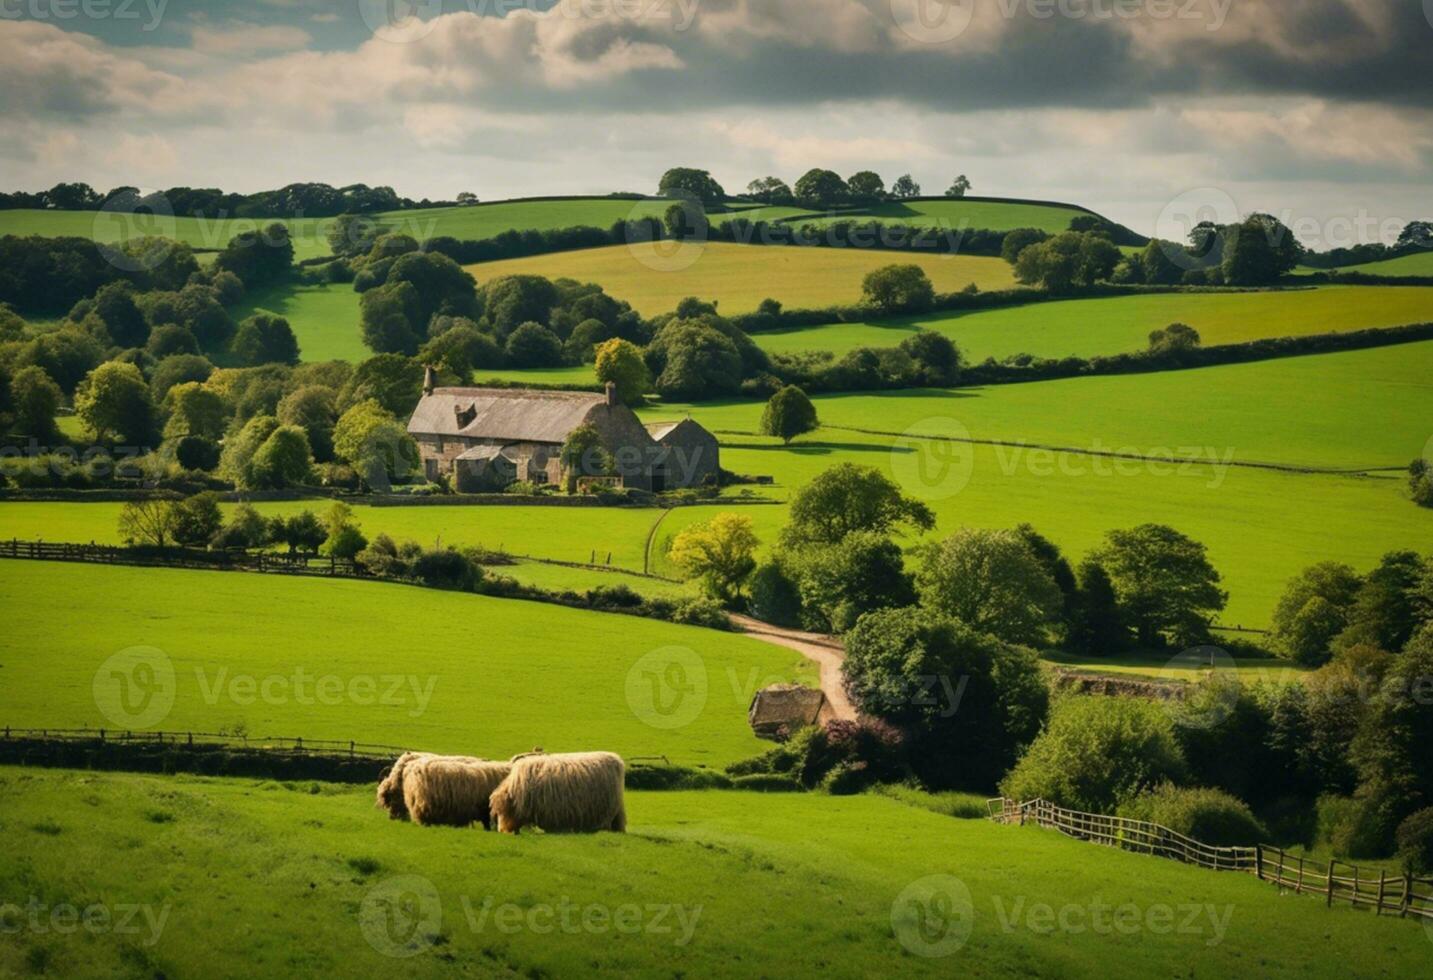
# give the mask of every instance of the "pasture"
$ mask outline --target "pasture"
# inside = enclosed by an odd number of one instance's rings
[[[1248,875],[1213,872],[1070,840],[1053,832],[952,818],[881,796],[829,797],[718,792],[629,792],[627,835],[501,835],[392,822],[373,808],[371,788],[0,768],[8,846],[0,855],[0,903],[143,906],[130,931],[24,929],[0,947],[0,970],[11,974],[40,964],[56,975],[346,976],[576,976],[609,971],[629,976],[823,975],[832,977],[985,975],[1132,978],[1195,972],[1226,976],[1256,965],[1260,976],[1301,978],[1325,973],[1332,954],[1345,977],[1418,975],[1429,960],[1428,938],[1417,924],[1284,894]]]
[[[480,240],[494,237],[506,231],[547,230],[580,226],[607,228],[620,221],[649,217],[661,218],[674,201],[660,198],[646,198],[638,200],[596,197],[572,199],[545,199],[483,203],[470,206],[407,210],[383,213],[374,216],[388,230],[411,235],[420,241],[438,237],[452,237],[461,240]]]
[[[1147,349],[1149,332],[1179,321],[1197,329],[1205,346],[1239,343],[1256,339],[1317,334],[1433,322],[1433,287],[1336,286],[1307,289],[1236,293],[1232,292],[1161,294],[1058,301],[966,313],[940,313],[875,322],[841,323],[755,336],[762,348],[774,353],[828,349],[839,356],[856,347],[891,347],[918,330],[934,330],[954,340],[969,363],[1024,353],[1049,358],[1088,357]]]
[[[338,360],[356,363],[371,357],[372,353],[363,343],[360,327],[360,296],[350,284],[330,284],[309,285],[290,281],[250,291],[229,313],[238,322],[262,310],[288,319],[299,345],[301,358],[307,362]]]
[[[0,561],[0,595],[6,608],[28,611],[10,623],[0,643],[5,682],[0,691],[0,722],[13,727],[126,728],[97,703],[97,677],[111,656],[132,647],[155,648],[173,673],[172,699],[137,727],[183,731],[243,730],[252,735],[348,740],[501,758],[540,745],[552,752],[604,747],[627,756],[663,754],[678,764],[721,766],[764,750],[746,724],[746,709],[756,689],[775,682],[814,682],[815,667],[795,652],[734,634],[626,616],[383,583],[169,569]],[[661,696],[675,700],[653,702],[652,684],[671,683]],[[682,684],[670,680],[673,668],[682,672]]]
[[[612,296],[626,301],[646,317],[674,310],[679,300],[691,296],[718,302],[721,313],[753,312],[763,299],[774,298],[791,308],[851,304],[860,300],[862,280],[869,271],[894,263],[917,264],[925,269],[938,291],[959,291],[974,281],[983,291],[1010,287],[1014,282],[1009,265],[999,258],[905,253],[844,248],[772,246],[750,246],[716,241],[704,244],[663,242],[603,247],[472,265],[465,267],[482,283],[501,275],[530,274],[598,283]]]
[[[181,241],[197,250],[219,251],[236,235],[280,223],[288,227],[294,244],[296,260],[328,255],[331,251],[327,238],[333,219],[221,218],[160,216],[138,213],[17,209],[0,211],[0,235],[89,238],[106,244],[143,236],[159,236]]]
[[[1337,268],[1336,272],[1354,272],[1375,275],[1396,277],[1401,276],[1433,276],[1433,249],[1382,261]]]
[[[820,224],[846,220],[877,220],[883,223],[936,227],[944,229],[1005,231],[1027,227],[1040,229],[1053,234],[1068,230],[1072,219],[1092,213],[1082,208],[1056,204],[1032,204],[1013,201],[962,199],[935,199],[931,200],[893,201],[830,216],[812,213],[813,223]],[[805,218],[793,219],[794,223],[805,224]]]

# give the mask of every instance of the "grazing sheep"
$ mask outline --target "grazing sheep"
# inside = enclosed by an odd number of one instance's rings
[[[405,807],[413,822],[421,826],[454,826],[463,827],[480,822],[486,830],[491,828],[489,798],[510,773],[512,764],[504,762],[438,757],[414,761],[405,770],[403,790]]]
[[[490,806],[500,832],[516,834],[525,826],[532,825],[549,832],[592,832],[606,830],[625,832],[626,820],[623,794],[625,767],[621,757],[607,752],[564,754],[528,754],[511,764],[511,773],[491,796]]]
[[[381,774],[376,796],[376,807],[389,813],[391,819],[400,820],[409,820],[409,814],[404,798],[405,775],[410,766],[417,762],[430,759],[445,758],[458,761],[477,762],[477,758],[462,756],[439,756],[433,753],[421,752],[406,752],[397,759],[394,764]]]

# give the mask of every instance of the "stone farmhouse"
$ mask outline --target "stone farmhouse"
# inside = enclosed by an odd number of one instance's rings
[[[431,370],[425,380],[423,395],[406,428],[418,446],[426,477],[435,481],[451,474],[457,492],[495,492],[518,480],[541,484],[560,484],[564,477],[559,453],[573,430],[585,424],[593,427],[614,463],[614,476],[622,486],[659,492],[717,482],[720,473],[719,446],[715,437],[692,419],[646,426],[616,397],[615,388],[609,384],[605,394],[550,390],[435,387]]]

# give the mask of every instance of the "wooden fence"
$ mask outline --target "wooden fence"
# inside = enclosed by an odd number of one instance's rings
[[[1243,847],[1217,847],[1200,842],[1161,825],[1117,816],[1064,809],[1042,799],[1023,802],[998,797],[987,802],[991,818],[999,823],[1024,825],[1030,823],[1078,839],[1140,853],[1169,858],[1213,870],[1245,872],[1290,891],[1324,896],[1328,907],[1339,901],[1406,918],[1411,916],[1433,921],[1433,878],[1379,869],[1375,871],[1339,861],[1316,862],[1270,845]]]
[[[357,578],[371,577],[365,569],[350,559],[259,552],[213,551],[175,547],[169,548],[136,548],[90,544],[13,540],[0,542],[0,557],[22,559],[241,571]]]
[[[398,746],[342,740],[268,736],[258,737],[223,733],[89,729],[51,729],[13,728],[6,726],[0,729],[0,740],[36,740],[158,745],[185,747],[217,747],[253,750],[318,753],[391,759],[409,750]]]

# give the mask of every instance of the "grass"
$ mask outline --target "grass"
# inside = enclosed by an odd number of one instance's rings
[[[409,234],[420,240],[446,236],[464,240],[478,240],[491,238],[505,231],[548,230],[579,226],[607,228],[619,221],[648,217],[661,217],[674,202],[666,199],[627,200],[603,198],[498,202],[466,207],[452,207],[388,212],[376,216],[383,225],[391,230]]]
[[[942,255],[914,255],[853,249],[746,246],[732,243],[678,244],[664,242],[614,246],[486,263],[465,267],[482,283],[500,275],[533,274],[599,283],[609,295],[627,301],[646,317],[673,310],[682,298],[692,296],[719,302],[721,311],[730,314],[753,311],[764,298],[775,298],[788,307],[820,307],[858,302],[865,273],[891,263],[915,263],[926,269],[938,291],[958,291],[974,281],[982,290],[1013,286],[1010,266],[998,258]]]
[[[336,360],[358,363],[370,357],[372,353],[363,343],[360,328],[360,296],[350,284],[306,285],[292,281],[251,291],[230,313],[238,322],[261,310],[281,316],[288,320],[298,342],[302,359],[309,362]]]
[[[713,792],[630,793],[628,835],[512,837],[391,822],[372,808],[371,789],[321,786],[316,794],[274,782],[0,769],[10,846],[0,853],[0,902],[145,907],[135,930],[119,935],[23,928],[0,947],[0,971],[24,972],[38,960],[54,975],[352,976],[630,976],[875,975],[1123,977],[1255,971],[1270,978],[1332,975],[1328,950],[1336,949],[1339,976],[1414,976],[1427,964],[1428,941],[1418,924],[1283,894],[1248,875],[1216,873],[1069,840],[1054,832],[950,818],[873,795],[841,798]],[[912,903],[907,889],[935,874],[959,898],[955,905]],[[916,956],[901,941],[955,937],[949,956]],[[159,798],[177,814],[175,822],[154,827],[141,816]],[[34,834],[27,824],[51,817],[63,828],[57,837]],[[1113,907],[1126,907],[1119,931],[1109,927]]]
[[[213,731],[242,725],[250,735],[349,740],[503,758],[539,744],[551,751],[605,748],[630,756],[663,754],[675,762],[721,766],[765,749],[747,727],[746,710],[755,688],[777,682],[814,680],[814,667],[794,652],[734,634],[631,617],[390,584],[218,572],[0,561],[0,595],[6,608],[26,610],[9,621],[0,644],[5,683],[0,692],[0,717],[10,727],[118,727],[126,717],[100,708],[107,658],[135,646],[161,650],[174,672],[172,706],[132,725],[178,731]],[[666,715],[652,709],[649,683],[661,683]]]
[[[1215,672],[1207,665],[1173,651],[1160,654],[1140,653],[1100,657],[1075,655],[1059,651],[1048,651],[1041,656],[1048,663],[1085,672],[1104,673],[1166,681],[1198,682]],[[1216,670],[1222,674],[1231,670],[1242,684],[1280,686],[1298,682],[1309,670],[1286,661],[1271,659],[1240,658],[1218,664]]]
[[[81,237],[111,243],[134,237],[155,235],[181,241],[196,249],[219,250],[238,234],[280,223],[288,226],[295,248],[295,260],[331,254],[327,236],[334,219],[215,219],[102,212],[18,209],[0,211],[0,235],[35,235],[49,237]]]
[[[885,203],[862,210],[858,213],[828,217],[813,215],[817,223],[845,220],[875,219],[888,224],[902,224],[940,227],[944,229],[1007,231],[1016,228],[1031,227],[1054,233],[1067,231],[1073,218],[1090,213],[1080,208],[1056,205],[1052,206],[1000,201],[957,200],[952,199]]]
[[[1353,272],[1387,276],[1433,276],[1433,250],[1427,250],[1392,259],[1339,268],[1335,271],[1342,273]]]
[[[609,571],[565,566],[533,561],[521,561],[515,564],[494,566],[488,569],[490,574],[512,578],[523,583],[554,591],[571,591],[580,593],[600,587],[624,586],[644,596],[651,597],[681,598],[698,594],[695,584],[673,582],[615,570]]]
[[[1051,302],[969,313],[937,314],[871,323],[840,323],[756,337],[767,351],[829,350],[839,355],[860,346],[893,346],[919,329],[938,331],[954,340],[970,363],[1022,353],[1046,357],[1086,357],[1146,349],[1150,332],[1178,321],[1196,328],[1205,346],[1238,343],[1256,339],[1346,331],[1433,321],[1433,287],[1344,286],[1256,293],[1164,294]]]

